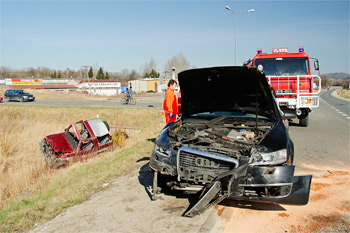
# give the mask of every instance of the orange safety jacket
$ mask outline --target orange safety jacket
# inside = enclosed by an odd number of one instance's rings
[[[174,90],[172,90],[169,86],[165,93],[165,98],[163,104],[162,110],[164,115],[169,115],[173,112],[175,119],[177,114],[178,116],[178,108],[176,94],[175,96]]]

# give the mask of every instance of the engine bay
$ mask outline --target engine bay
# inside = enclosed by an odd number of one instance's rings
[[[230,118],[218,117],[222,119],[216,118],[209,120],[191,118],[180,121],[171,126],[168,131],[169,140],[174,150],[177,150],[183,146],[192,148],[211,153],[223,155],[238,159],[242,156],[249,156],[251,149],[256,147],[265,136],[270,131],[274,124],[274,122],[268,121],[260,121],[256,122],[252,120],[237,120]]]

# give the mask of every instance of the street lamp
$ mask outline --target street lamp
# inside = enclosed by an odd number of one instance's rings
[[[231,9],[229,6],[227,6],[224,8],[232,12],[233,14],[234,12],[235,18],[235,64],[236,66],[237,56],[237,16],[238,14],[247,13],[253,12],[256,10],[252,9],[245,11],[239,12],[235,12],[232,10]]]

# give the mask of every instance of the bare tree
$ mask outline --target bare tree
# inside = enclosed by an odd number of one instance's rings
[[[336,81],[332,78],[329,77],[331,76],[325,75],[321,75],[321,84],[323,88],[326,88],[332,86],[335,82]]]
[[[93,78],[97,79],[96,78],[96,76],[100,68],[97,62],[95,64],[94,63],[92,67],[93,71]]]
[[[143,66],[142,75],[143,76],[147,73],[151,73],[153,69],[155,72],[156,70],[156,68],[157,66],[155,61],[152,57],[151,59],[148,63],[147,61]]]
[[[176,56],[175,56],[168,60],[168,61],[165,66],[165,71],[170,72],[172,71],[172,68],[175,68],[176,75],[181,72],[190,68],[190,64],[188,60],[187,61],[186,57],[181,53]]]
[[[0,69],[0,77],[3,78],[10,78],[11,73],[11,69],[7,67],[3,66],[1,66]]]

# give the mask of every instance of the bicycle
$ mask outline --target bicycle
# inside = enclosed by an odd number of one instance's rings
[[[136,99],[135,99],[131,97],[127,98],[128,97],[123,97],[123,99],[122,97],[120,101],[122,105],[123,104],[128,104],[135,105],[136,103]]]

